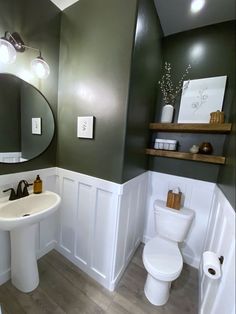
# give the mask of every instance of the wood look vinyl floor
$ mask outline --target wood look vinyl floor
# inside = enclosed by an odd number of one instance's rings
[[[197,270],[185,265],[181,275],[172,285],[171,294],[168,302],[165,306],[157,307],[150,304],[144,296],[143,289],[146,277],[146,272],[142,263],[142,255],[143,245],[140,245],[117,287],[116,291],[110,292],[98,284],[61,255],[55,250],[44,256],[38,261],[40,278],[40,283],[37,289],[30,293],[26,294],[20,292],[12,286],[11,281],[9,281],[0,287],[0,302],[3,314],[64,314],[73,314],[78,313],[85,314],[95,314],[99,313],[116,314],[123,314],[127,313],[138,314],[150,313],[161,314],[187,314],[185,313],[197,314],[198,294],[198,285]]]

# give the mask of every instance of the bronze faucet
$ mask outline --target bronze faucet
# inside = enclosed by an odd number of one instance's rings
[[[4,192],[11,191],[10,195],[9,200],[13,200],[21,198],[29,195],[28,189],[27,188],[31,185],[33,184],[29,184],[26,180],[21,180],[18,184],[16,192],[15,191],[13,188],[9,188],[9,189],[2,191]],[[24,184],[23,190],[22,188],[22,184]]]
[[[17,199],[17,196],[14,189],[12,188],[8,188],[10,189],[7,189],[3,191],[4,193],[10,191],[11,191],[9,198],[9,200],[13,200]]]

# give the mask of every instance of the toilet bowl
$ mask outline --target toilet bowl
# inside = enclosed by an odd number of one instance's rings
[[[180,210],[174,210],[166,207],[164,202],[157,200],[154,204],[155,223],[157,235],[145,245],[143,253],[143,263],[148,273],[144,289],[144,292],[148,300],[155,305],[163,305],[168,301],[171,282],[178,278],[183,268],[183,259],[180,250],[178,246],[178,242],[181,242],[185,239],[194,216],[194,212],[190,209],[184,208]]]

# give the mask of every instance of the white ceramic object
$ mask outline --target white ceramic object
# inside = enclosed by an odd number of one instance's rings
[[[199,146],[197,145],[193,145],[190,149],[189,151],[194,154],[194,153],[198,153],[199,151]]]
[[[32,194],[26,197],[12,201],[8,201],[5,197],[0,200],[0,230],[10,231],[11,247],[11,274],[12,284],[18,289],[23,292],[29,292],[34,290],[38,286],[39,280],[35,246],[36,239],[35,239],[37,223],[56,211],[61,200],[60,196],[52,192],[46,191],[40,194]]]
[[[186,237],[192,221],[194,217],[194,213],[191,209],[183,208],[180,210],[176,210],[166,207],[164,201],[157,200],[154,204],[155,226],[157,235],[145,245],[143,253],[143,263],[148,273],[144,289],[145,295],[150,302],[155,305],[163,305],[168,301],[171,284],[172,281],[178,278],[182,270],[183,264],[183,260],[178,246],[178,242],[182,242]]]
[[[164,105],[162,109],[161,119],[161,123],[171,123],[173,119],[174,109],[175,108],[171,105],[167,104],[168,105]]]

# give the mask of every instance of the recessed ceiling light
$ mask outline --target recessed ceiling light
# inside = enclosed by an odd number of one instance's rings
[[[201,10],[204,6],[205,4],[205,0],[193,0],[191,4],[191,11],[192,13],[196,13]]]

